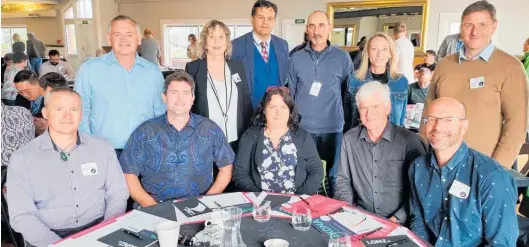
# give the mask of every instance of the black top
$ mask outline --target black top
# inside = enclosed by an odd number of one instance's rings
[[[372,73],[373,80],[377,81],[383,84],[388,84],[388,79],[389,81],[388,74],[385,72],[381,74],[378,74]]]
[[[15,101],[15,105],[23,107],[31,111],[31,101],[28,100],[19,94],[16,97]],[[44,102],[41,103],[40,109],[36,115],[32,115],[35,117],[39,118],[43,118],[42,113],[42,109],[44,106]]]
[[[26,46],[25,48],[25,43],[20,41],[19,41],[12,43],[12,51],[13,53],[18,52],[25,53]]]
[[[241,61],[228,60],[227,64],[232,75],[237,73],[241,81],[236,83],[238,93],[237,114],[239,116],[237,120],[237,132],[239,139],[244,132],[249,126],[253,112],[245,70]],[[194,61],[193,61],[186,64],[185,71],[191,75],[195,81],[196,85],[195,90],[195,100],[191,110],[194,113],[209,118],[209,113],[207,91],[207,59],[199,59]]]
[[[237,189],[241,191],[254,192],[258,192],[262,191],[261,182],[261,178],[257,167],[263,162],[264,134],[264,128],[259,126],[255,126],[248,129],[243,135],[240,140],[233,173],[233,180]],[[297,151],[297,163],[295,169],[295,176],[294,181],[296,190],[295,194],[315,194],[321,186],[324,173],[321,160],[319,156],[313,138],[304,130],[300,128],[295,131],[291,130],[290,134]]]

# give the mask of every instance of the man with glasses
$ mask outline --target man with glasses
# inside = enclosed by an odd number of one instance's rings
[[[65,77],[68,81],[74,80],[75,76],[75,72],[72,68],[67,62],[60,60],[60,56],[59,51],[55,50],[50,50],[48,54],[50,60],[46,62],[41,65],[39,74],[41,77],[46,74],[51,72],[55,72],[60,74]]]
[[[390,92],[388,85],[373,81],[361,86],[355,97],[358,105],[360,117],[362,124],[352,129],[345,134],[341,145],[340,160],[337,168],[335,198],[356,205],[361,208],[396,222],[406,223],[409,212],[407,205],[409,192],[406,176],[409,165],[413,160],[426,152],[426,145],[421,140],[419,136],[405,129],[395,125],[388,120],[388,116],[391,111]]]
[[[528,97],[527,88],[528,80],[519,60],[511,55],[495,47],[491,42],[492,36],[496,29],[498,24],[495,7],[487,1],[477,1],[466,8],[461,16],[461,36],[464,43],[458,53],[446,57],[439,62],[433,77],[426,100],[426,106],[438,97],[452,97],[467,105],[467,118],[473,123],[464,138],[465,142],[471,147],[494,159],[507,169],[511,168],[525,139],[528,115],[527,110]]]
[[[435,246],[515,246],[518,235],[518,223],[515,211],[517,192],[515,182],[508,172],[496,161],[477,151],[467,146],[463,139],[469,125],[465,107],[462,103],[452,98],[442,97],[431,102],[425,110],[423,120],[428,142],[434,150],[415,160],[410,166],[409,175],[411,194],[411,230],[424,240]]]

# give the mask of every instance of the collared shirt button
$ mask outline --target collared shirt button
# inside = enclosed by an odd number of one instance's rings
[[[447,220],[447,217],[444,217],[444,220]]]
[[[72,175],[74,172],[72,169],[71,171]]]
[[[75,190],[76,190],[76,187],[72,188]]]
[[[80,205],[76,205],[77,209],[79,206]]]

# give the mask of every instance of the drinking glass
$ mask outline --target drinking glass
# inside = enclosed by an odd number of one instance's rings
[[[271,208],[270,203],[265,203],[264,205],[258,206],[260,205],[255,205],[253,209],[252,213],[254,220],[258,221],[259,222],[267,222],[271,217]]]
[[[305,231],[309,230],[311,226],[312,221],[311,212],[308,208],[301,206],[299,206],[294,209],[292,217],[292,224],[293,226],[296,230]]]
[[[339,232],[331,235],[328,243],[328,247],[350,247],[352,246],[351,241],[348,235],[344,233]]]

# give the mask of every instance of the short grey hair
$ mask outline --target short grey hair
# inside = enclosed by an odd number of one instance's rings
[[[370,81],[361,86],[356,95],[355,96],[355,100],[358,107],[360,106],[360,101],[369,98],[375,94],[377,94],[377,93],[382,97],[383,103],[387,106],[391,105],[390,92],[389,86],[387,84],[383,84],[377,81]]]
[[[467,6],[463,12],[461,18],[461,22],[463,22],[464,17],[465,17],[470,14],[476,12],[486,11],[490,14],[492,21],[496,21],[496,9],[494,5],[485,0],[481,0],[473,3]]]
[[[171,83],[176,81],[185,82],[191,87],[191,92],[194,97],[195,95],[195,84],[194,80],[192,76],[186,72],[182,70],[180,70],[171,74],[165,79],[164,86],[164,93],[166,96],[168,88]]]
[[[137,32],[137,33],[140,37],[142,36],[140,27],[136,21],[130,17],[125,15],[119,15],[115,17],[110,21],[110,22],[108,26],[108,33],[111,33],[112,24],[115,22],[120,21],[131,21],[135,25]]]
[[[47,93],[44,98],[44,105],[45,107],[48,106],[49,102],[54,94],[60,93],[64,93],[68,94],[75,95],[81,99],[81,95],[72,89],[67,87],[66,88],[62,87],[58,87],[60,88],[56,88]]]

